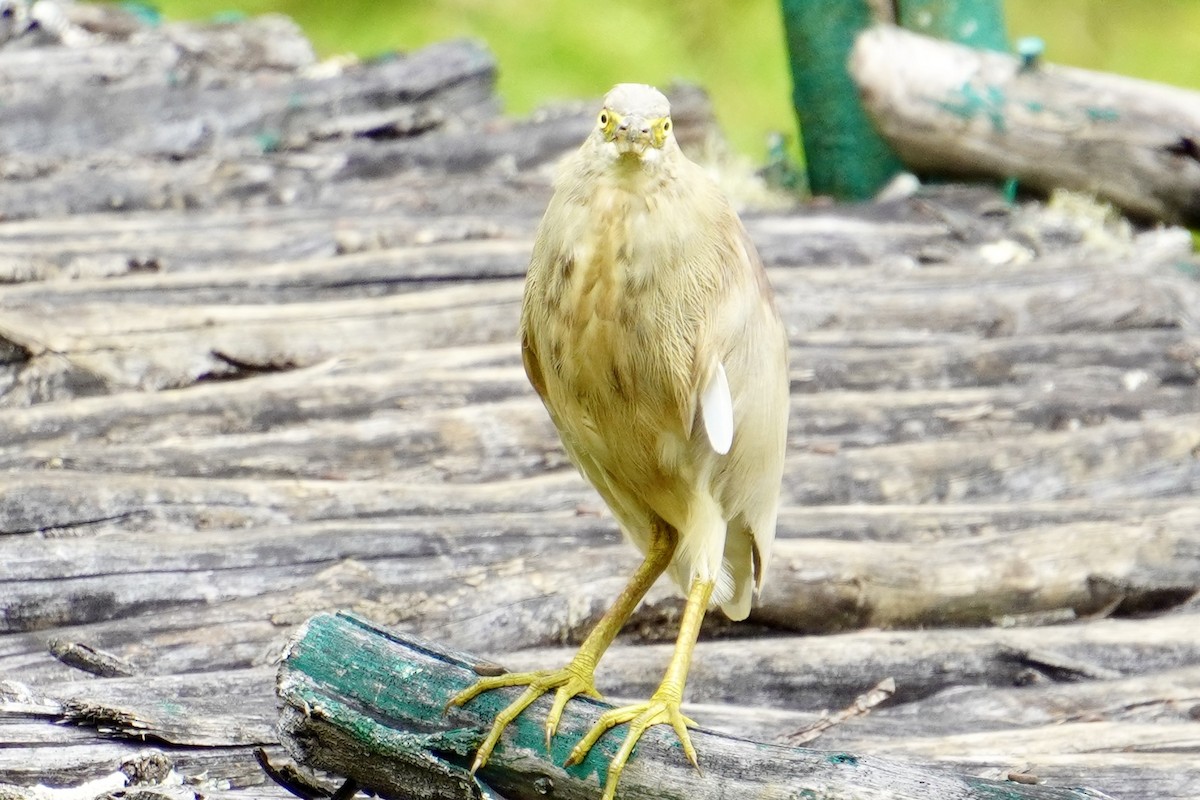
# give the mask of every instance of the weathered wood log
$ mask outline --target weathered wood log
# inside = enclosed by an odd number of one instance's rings
[[[1089,663],[1105,646],[1119,651],[1149,640],[1089,633],[1090,622],[1077,631],[1076,639],[1106,643],[1088,653],[1077,652],[1075,660],[1038,648],[1008,649],[996,636],[1015,638],[1020,632],[976,631],[973,648],[1029,668],[1013,688],[982,687],[948,689],[902,705],[884,708],[826,731],[819,743],[822,749],[905,755],[906,750],[959,771],[1004,773],[1010,770],[1032,771],[1060,785],[1098,784],[1117,796],[1189,797],[1194,783],[1179,767],[1177,753],[1147,751],[1146,745],[1167,751],[1185,746],[1197,724],[1188,713],[1200,688],[1200,673],[1195,666],[1126,678],[1097,679],[1061,671],[1083,667],[1093,676],[1105,668]],[[236,787],[252,787],[255,797],[285,796],[265,781],[241,746],[266,742],[273,761],[280,763],[273,731],[278,716],[270,690],[276,669],[260,667],[250,669],[60,683],[49,696],[10,683],[0,685],[0,734],[7,746],[0,750],[0,775],[11,781],[34,775],[65,786],[77,782],[88,766],[158,758],[179,769],[227,776],[234,786],[202,783],[205,797],[238,797]],[[767,741],[780,741],[819,717],[817,712],[774,701],[768,706],[690,702],[687,713],[728,734]],[[803,669],[840,650],[836,638],[800,641],[793,652],[806,653],[810,641],[817,645]],[[857,649],[854,635],[845,637],[857,657],[874,666],[863,669],[848,661],[844,666],[863,676],[893,666]],[[913,657],[952,667],[957,662],[919,647]],[[103,727],[111,738],[95,745],[90,728]],[[1026,752],[997,764],[996,754]],[[720,654],[709,649],[699,655],[708,663]],[[146,738],[166,747],[144,744]]]
[[[280,667],[277,690],[284,705],[279,724],[282,744],[303,764],[341,774],[386,798],[475,798],[481,793],[466,769],[482,731],[511,692],[498,691],[459,709],[446,710],[446,701],[477,678],[480,662],[470,656],[441,649],[429,642],[391,634],[359,618],[323,615],[309,620],[292,642]],[[850,799],[886,796],[895,800],[954,798],[1078,798],[1103,794],[955,776],[864,756],[788,748],[744,741],[698,728],[692,735],[706,772],[698,773],[681,756],[672,732],[656,727],[646,734],[622,777],[622,795],[631,798],[700,798],[732,795],[781,798],[810,794]],[[548,698],[536,703],[509,728],[479,778],[513,800],[545,796],[550,791],[562,798],[593,798],[599,793],[607,761],[616,748],[611,736],[604,738],[578,767],[559,767],[570,747],[608,705],[594,700],[571,701],[550,753],[544,752],[542,724],[536,716],[547,707]]]
[[[386,280],[397,289],[427,280],[463,278],[465,266],[451,249],[444,258],[421,258],[431,244],[461,245],[471,239],[481,248],[498,239],[524,241],[524,252],[506,254],[515,276],[523,273],[537,217],[549,197],[548,176],[538,172],[518,178],[473,172],[459,178],[431,168],[422,171],[390,172],[339,182],[336,174],[323,174],[322,198],[296,198],[293,204],[223,210],[174,208],[88,215],[86,224],[72,218],[6,220],[0,267],[4,282],[22,283],[57,277],[81,278],[213,270],[213,288],[196,278],[194,288],[201,293],[230,288],[238,273],[215,272],[215,267],[237,266],[251,298],[273,287],[292,297],[340,284],[315,280],[323,270],[346,271],[347,287]],[[991,191],[940,187],[909,206],[801,210],[789,216],[749,216],[746,223],[768,265],[866,265],[907,252],[925,261],[949,262],[998,237],[1016,237],[1036,251],[1060,251],[1080,238],[1076,228],[1006,208]],[[495,121],[486,138],[507,135],[528,139],[542,129],[556,130],[563,122],[557,115],[538,121]],[[279,263],[320,257],[330,260],[294,263],[286,269],[269,269]],[[269,187],[285,177],[273,174],[258,179]],[[186,284],[168,281],[161,289],[180,292]],[[431,130],[422,136],[442,141],[449,134]],[[5,193],[21,194],[20,183],[5,185]],[[226,179],[220,174],[208,177],[205,187]],[[290,169],[319,169],[308,160]],[[337,154],[355,143],[337,143]],[[245,280],[253,275],[262,276],[264,284]],[[396,252],[406,246],[418,248],[409,252]],[[390,272],[379,265],[395,263]]]
[[[1200,479],[1200,467],[1190,455],[1200,443],[1200,415],[1192,412],[1166,418],[1129,421],[1101,420],[1106,424],[1058,423],[1052,413],[1044,417],[1047,428],[989,439],[986,424],[973,436],[924,441],[916,434],[870,448],[838,447],[837,440],[821,439],[809,451],[789,454],[783,496],[789,504],[958,502],[1010,496],[1024,499],[1141,496],[1153,485],[1157,494],[1191,493]],[[537,476],[553,469],[571,469],[551,436],[543,412],[534,401],[524,399],[502,404],[485,404],[421,415],[383,414],[369,420],[319,423],[325,437],[321,447],[315,449],[302,427],[165,440],[150,451],[141,443],[64,447],[46,451],[33,447],[0,462],[10,469],[70,468],[85,472],[157,472],[163,475],[226,478],[257,474],[261,477],[360,480],[390,479],[412,483],[506,481]],[[263,460],[264,448],[275,455]]]
[[[39,800],[43,798],[90,800],[114,795],[152,800],[230,800],[241,797],[284,798],[292,796],[266,778],[251,750],[262,745],[277,757],[282,755],[273,729],[277,714],[271,690],[274,669],[261,668],[234,672],[62,682],[51,692],[13,682],[0,682],[0,737],[6,744],[0,751],[0,796],[8,800]],[[181,774],[199,777],[180,786]]]
[[[147,549],[139,536],[115,535],[78,541],[65,553],[57,540],[0,539],[0,557],[6,565],[3,590],[10,603],[0,618],[0,630],[14,631],[121,618],[149,605],[159,609],[307,592],[322,608],[373,598],[394,608],[388,619],[416,631],[440,630],[444,639],[495,651],[580,639],[618,592],[637,557],[617,536],[613,522],[589,514],[473,514],[470,526],[450,527],[444,517],[410,516],[389,521],[262,525],[251,540],[227,521],[225,530],[168,532],[159,526],[156,547]],[[800,513],[785,513],[768,588],[751,619],[774,630],[812,632],[875,627],[975,625],[1052,612],[1071,618],[1102,612],[1142,612],[1176,606],[1200,587],[1200,536],[1197,515],[1184,507],[1135,521],[1037,525],[1017,531],[943,536],[923,542],[927,529],[918,524],[906,540],[863,542],[808,538]],[[679,600],[664,581],[635,619],[643,639],[670,639]],[[581,585],[559,583],[557,575],[587,575]],[[361,564],[357,569],[330,571],[350,558]],[[277,615],[306,605],[298,600],[276,608]],[[207,570],[180,578],[199,559]],[[404,575],[402,594],[388,589]]]
[[[88,402],[15,409],[0,420],[0,469],[27,469],[61,460],[84,472],[106,467],[132,471],[152,465],[158,475],[206,474],[227,476],[245,470],[249,447],[269,447],[278,453],[306,445],[296,440],[296,430],[319,424],[331,439],[356,440],[354,448],[310,453],[306,473],[313,476],[380,474],[381,466],[422,452],[441,474],[497,479],[565,466],[549,422],[508,345],[500,351],[507,366],[470,367],[487,356],[476,347],[446,353],[442,366],[424,370],[412,359],[383,356],[350,363],[333,362],[261,376],[255,381],[209,381],[186,391],[153,393],[124,392]],[[1113,422],[1189,415],[1200,412],[1200,396],[1191,388],[1160,384],[1146,363],[1129,369],[1073,369],[1022,363],[1043,386],[1035,405],[1028,385],[924,390],[826,391],[793,395],[789,440],[794,451],[829,455],[841,449],[944,440],[975,441],[1094,427]],[[149,441],[161,443],[151,463],[142,449]],[[255,372],[255,365],[240,364],[227,377]],[[1066,341],[1058,357],[1082,356]],[[384,432],[379,423],[387,416],[400,417]],[[1076,341],[1090,349],[1097,343],[1082,337]],[[398,410],[389,416],[379,410],[390,405]],[[854,374],[856,382],[866,383],[866,375]],[[1158,336],[1159,341],[1187,338]]]
[[[371,355],[452,346],[473,346],[513,340],[520,289],[517,248],[510,242],[447,248],[437,254],[458,259],[459,276],[476,267],[482,275],[475,284],[431,287],[415,292],[383,276],[384,260],[339,259],[343,281],[335,281],[328,264],[314,264],[292,276],[282,267],[247,273],[242,269],[203,279],[188,274],[126,277],[119,292],[109,280],[81,281],[54,295],[38,284],[14,288],[0,297],[5,316],[0,335],[12,349],[10,403],[19,404],[66,393],[93,394],[124,388],[156,389],[177,387],[252,371],[275,371],[319,364],[351,349]],[[973,270],[932,268],[902,275],[883,288],[874,274],[839,270],[773,271],[772,276],[784,311],[802,329],[882,331],[919,329],[988,337],[1186,327],[1189,309],[1200,303],[1200,286],[1165,271],[1158,260],[1132,264],[1110,257],[1089,269],[995,270],[985,279]],[[296,300],[283,305],[252,302],[272,290]],[[248,302],[232,306],[215,300],[242,288]],[[509,277],[486,281],[486,274],[502,268]],[[160,291],[172,304],[147,302]],[[402,263],[416,257],[410,252],[394,256]],[[111,311],[116,303],[126,312],[115,318]],[[194,292],[199,302],[180,302]],[[323,300],[308,300],[325,288]]]
[[[1114,679],[1194,666],[1200,656],[1200,631],[1196,612],[1182,611],[1149,619],[1094,619],[1066,624],[1032,627],[890,631],[867,630],[828,636],[795,637],[779,636],[700,641],[689,677],[689,698],[698,703],[739,703],[773,709],[814,710],[842,707],[886,676],[897,680],[895,702],[904,704],[965,686],[1010,687],[1033,683]],[[673,644],[664,642],[651,644],[617,643],[607,654],[597,674],[597,686],[609,696],[624,698],[647,696],[654,691]],[[546,647],[484,654],[513,670],[538,669],[567,662],[575,651],[570,647]]]
[[[593,124],[591,107],[499,120],[488,92],[475,105],[437,74],[478,88],[487,75],[463,70],[461,44],[376,64],[314,66],[294,29],[276,21],[192,29],[166,25],[118,44],[102,35],[79,46],[0,48],[0,96],[15,109],[62,95],[121,110],[151,92],[180,138],[168,143],[101,119],[46,137],[38,154],[10,152],[2,165],[0,244],[0,673],[40,690],[57,711],[0,701],[0,782],[87,787],[158,739],[190,792],[218,798],[275,797],[249,751],[273,719],[267,670],[299,622],[344,607],[448,644],[543,666],[584,633],[637,561],[594,493],[565,462],[548,421],[524,379],[515,342],[515,301],[553,162]],[[1004,752],[1019,753],[1057,784],[1100,783],[1132,795],[1188,800],[1196,795],[1158,751],[1189,753],[1188,684],[1152,681],[1195,658],[1195,468],[1198,292],[1186,234],[1101,228],[1030,205],[1004,206],[992,190],[941,187],[889,204],[746,215],[785,308],[793,347],[793,455],[774,568],[759,619],[732,628],[711,615],[691,689],[729,733],[769,739],[892,672],[904,682],[897,706],[825,733],[836,748],[902,754],[979,769],[1020,769]],[[638,696],[661,672],[659,643],[673,637],[680,601],[664,582],[639,610],[600,676],[605,688]],[[1066,712],[1019,724],[1005,725],[987,700],[1020,709],[1015,682],[1049,682]],[[50,653],[106,651],[136,678],[85,677]],[[944,630],[799,638],[793,632],[865,625],[930,625]],[[197,139],[194,125],[260,83],[270,89]],[[679,135],[707,131],[706,106],[675,97]],[[292,127],[266,114],[292,86],[306,104]],[[768,677],[742,694],[735,663],[750,653]],[[1062,731],[1086,741],[1092,715],[1104,754],[1078,753]],[[909,707],[940,721],[935,731],[906,720]],[[965,621],[1026,629],[946,630]],[[1146,622],[1079,617],[1152,613]],[[968,574],[983,583],[974,602],[965,593]],[[1141,704],[1102,727],[1126,699]],[[7,135],[33,141],[18,119]],[[163,787],[128,788],[159,800]],[[1178,711],[1148,720],[1148,707]]]
[[[45,86],[56,86],[73,91],[92,84],[98,91],[155,85],[165,90],[185,82],[197,85],[247,85],[310,69],[318,62],[311,44],[296,23],[283,15],[264,15],[225,24],[202,24],[178,23],[151,25],[133,19],[121,20],[125,30],[101,29],[93,20],[78,20],[92,28],[95,35],[77,37],[71,44],[49,43],[0,47],[0,96],[8,103],[26,103],[45,98]],[[120,9],[98,4],[64,4],[67,15],[122,14]]]
[[[486,51],[469,42],[438,44],[410,56],[329,70],[321,75],[300,57],[273,58],[266,47],[247,55],[239,49],[254,37],[239,38],[222,64],[198,68],[189,47],[205,47],[221,37],[180,26],[165,26],[174,33],[153,35],[161,53],[149,60],[178,60],[176,65],[146,64],[154,79],[102,81],[93,73],[62,84],[44,74],[30,84],[43,87],[41,93],[19,93],[0,110],[0,140],[21,156],[9,163],[6,190],[0,197],[0,211],[7,219],[49,214],[301,201],[325,194],[333,175],[343,183],[356,183],[365,173],[354,161],[353,148],[335,147],[330,141],[363,137],[392,140],[379,149],[394,149],[400,157],[387,162],[392,172],[413,166],[403,155],[409,151],[429,151],[425,161],[457,157],[409,134],[444,127],[452,130],[493,118],[497,108],[492,92],[494,61]],[[252,81],[253,66],[233,79],[222,74],[257,57],[272,79]],[[82,63],[93,46],[106,53],[105,45],[80,45]],[[44,97],[51,87],[59,102],[46,104]],[[262,24],[263,36],[274,41],[268,24]],[[318,150],[289,159],[288,152]],[[285,36],[279,38],[281,52],[288,50]],[[505,137],[496,137],[495,158]],[[102,54],[93,69],[108,63]]]
[[[899,742],[923,740],[928,751],[940,740],[934,758],[952,760],[962,757],[945,739],[975,732],[985,741],[989,732],[1004,736],[1019,729],[1047,739],[1053,736],[1052,727],[1068,724],[1134,724],[1155,721],[1195,725],[1190,706],[1200,688],[1200,666],[1190,665],[1127,676],[1095,662],[1105,645],[1095,644],[1072,660],[1060,652],[1038,648],[1037,644],[1015,648],[1003,643],[1003,638],[1019,639],[1019,633],[995,631],[963,632],[994,659],[994,671],[973,682],[940,690],[930,685],[922,687],[924,695],[905,703],[883,705],[846,723],[826,729],[818,740],[821,747],[872,751],[876,748],[897,752]],[[829,698],[823,705],[774,707],[716,702],[690,702],[689,707],[717,729],[749,738],[781,741],[840,705]],[[864,668],[847,664],[859,678],[874,670],[879,674],[897,664],[886,660]],[[1075,632],[1089,638],[1107,622],[1073,625]],[[1073,749],[1062,742],[1045,748],[1043,755],[1068,753]],[[920,649],[913,660],[936,660],[939,656]],[[820,650],[805,667],[833,651]],[[837,640],[855,639],[854,635],[840,635]],[[908,668],[900,663],[901,679]],[[1108,646],[1119,647],[1111,638]]]
[[[0,536],[45,538],[123,533],[133,536],[152,529],[173,534],[206,529],[240,530],[272,525],[430,517],[446,520],[492,514],[552,514],[590,516],[604,513],[598,497],[573,470],[562,470],[527,479],[478,484],[407,484],[384,480],[344,481],[328,480],[183,478],[41,470],[5,473],[5,493],[0,494]],[[798,507],[783,506],[781,536],[804,535],[835,540],[894,541],[968,537],[994,531],[1022,531],[1034,526],[1087,522],[1145,523],[1189,506],[1190,495],[1180,494],[1173,497],[1059,498],[1010,504],[999,498],[993,502]],[[616,542],[616,528],[607,526],[607,540]]]
[[[1024,66],[1019,58],[939,41],[890,26],[878,26],[859,35],[849,64],[867,110],[888,142],[912,169],[933,174],[1016,179],[1023,185],[1046,192],[1061,187],[1096,194],[1138,217],[1195,225],[1200,224],[1200,92],[1118,76],[1042,64]]]
[[[1009,337],[981,340],[951,335],[808,335],[793,347],[793,446],[810,448],[870,444],[975,433],[985,436],[1069,428],[1146,414],[1188,413],[1200,360],[1200,339],[1183,329]],[[224,364],[225,371],[184,391],[122,392],[79,403],[37,403],[27,410],[9,409],[0,419],[0,453],[5,459],[42,449],[60,456],[77,442],[103,438],[108,446],[135,445],[172,436],[185,438],[268,431],[316,422],[367,418],[382,405],[422,413],[533,396],[511,341],[487,345],[401,353],[364,354],[271,373],[269,364]],[[13,387],[0,403],[22,404],[35,399]],[[12,364],[15,377],[31,367],[26,361]]]
[[[1190,701],[1200,685],[1194,637],[1183,639],[1190,647],[1181,651],[1172,645],[1196,618],[1183,613],[1176,620],[1095,620],[1047,629],[1016,628],[945,631],[926,638],[919,632],[868,632],[768,640],[757,643],[702,641],[697,652],[697,671],[689,693],[720,730],[752,738],[779,739],[824,711],[838,706],[883,674],[895,674],[905,690],[899,702],[823,734],[830,741],[869,740],[895,750],[910,736],[930,737],[1074,722],[1192,721]],[[67,682],[18,702],[15,684],[0,684],[0,709],[50,716],[61,721],[110,726],[114,733],[133,738],[149,735],[171,744],[201,746],[270,743],[276,711],[268,690],[275,667],[257,666],[206,671]],[[638,647],[619,643],[598,674],[602,687],[614,696],[633,697],[658,676],[637,676],[637,670],[654,670],[654,658],[636,659],[628,668],[621,665]],[[569,657],[573,650],[558,648],[499,655],[506,664],[541,667]],[[738,688],[738,648],[745,643],[749,660],[764,672],[745,701]],[[56,732],[21,726],[21,742],[59,738]],[[829,675],[839,676],[825,694],[821,682]],[[207,650],[216,653],[225,643],[208,643]],[[218,688],[238,702],[223,703]],[[189,646],[199,651],[204,643],[194,640]],[[191,669],[211,665],[196,659]],[[665,659],[666,648],[653,649]]]
[[[535,170],[575,146],[592,125],[592,108],[566,110],[543,122],[500,120],[493,90],[495,59],[476,44],[462,41],[436,44],[419,51],[361,63],[333,62],[317,65],[311,47],[290,19],[268,17],[234,24],[198,26],[170,23],[131,33],[114,28],[23,48],[0,48],[0,142],[5,143],[5,191],[0,194],[0,213],[5,219],[112,211],[321,204],[346,210],[357,202],[371,207],[379,180],[403,174],[408,191],[401,196],[385,191],[386,202],[426,213],[436,206],[460,213],[472,208],[494,215],[498,206],[534,208],[544,202],[545,181],[513,177],[514,170]],[[711,110],[702,90],[681,86],[671,92],[681,144],[692,149],[708,143],[714,125]],[[450,174],[458,192],[444,191]],[[429,172],[441,173],[442,181],[430,182]]]
[[[500,481],[527,478],[568,467],[539,404],[531,397],[445,409],[383,413],[378,402],[403,404],[405,393],[392,391],[402,371],[356,380],[316,382],[306,391],[282,394],[306,375],[302,372],[254,402],[237,402],[254,391],[205,392],[206,396],[152,399],[129,394],[130,403],[81,403],[68,414],[13,414],[13,423],[33,423],[14,435],[10,448],[0,448],[0,464],[11,470],[62,469],[137,473],[152,469],[160,476],[231,478],[254,471],[262,476],[373,480],[389,475],[400,481],[453,480]],[[1160,492],[1188,491],[1194,474],[1185,452],[1196,443],[1191,428],[1198,410],[1194,391],[1161,387],[1153,392],[1092,396],[1046,393],[1041,407],[1025,406],[1023,392],[906,393],[889,406],[887,392],[871,397],[849,394],[793,402],[801,416],[791,432],[797,474],[787,482],[790,502],[842,503],[873,499],[901,502],[992,497],[1017,485],[1028,498],[1119,492],[1131,497],[1141,481],[1159,481]],[[298,405],[284,405],[337,393],[340,388],[364,388],[357,399],[333,402],[325,411],[311,416]],[[1116,445],[1140,441],[1141,453],[1126,453],[1118,461],[1094,460]],[[185,410],[195,401],[206,404],[221,397],[232,400],[188,418]],[[446,389],[478,398],[492,393],[448,380]],[[302,431],[319,427],[327,437],[328,445],[314,449]],[[512,371],[505,382],[514,393],[529,394],[518,372]],[[92,429],[108,437],[103,442],[76,441],[80,431]],[[281,466],[288,452],[304,453],[302,467]],[[140,430],[136,420],[157,410],[168,412]],[[227,421],[231,408],[254,411],[239,423]],[[261,447],[276,453],[276,462],[261,462],[256,454]],[[113,416],[124,408],[131,412],[127,422]],[[1158,412],[1182,425],[1153,418]],[[144,450],[147,442],[159,443],[151,453]]]
[[[97,87],[89,82],[59,87],[59,103],[47,104],[41,96],[22,97],[0,108],[0,145],[29,157],[75,158],[108,155],[171,157],[184,160],[203,154],[222,156],[261,152],[281,146],[300,147],[310,141],[364,132],[398,137],[441,125],[494,116],[492,92],[495,64],[489,53],[474,43],[463,41],[435,45],[406,57],[348,68],[340,74],[273,82],[240,80],[232,84],[179,76],[171,83],[168,70],[154,69],[164,80],[103,86],[104,106],[95,107]],[[340,121],[346,130],[329,130],[331,120]]]

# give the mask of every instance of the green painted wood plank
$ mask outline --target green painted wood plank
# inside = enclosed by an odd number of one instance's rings
[[[309,619],[289,646],[279,670],[277,690],[284,707],[280,722],[281,740],[299,762],[344,776],[382,796],[416,800],[476,800],[484,794],[466,771],[484,728],[519,689],[502,690],[486,694],[461,709],[444,710],[447,700],[493,666],[419,638],[391,632],[352,614],[321,614]],[[714,800],[719,797],[785,798],[955,800],[1009,799],[1078,800],[1104,796],[1079,790],[1031,786],[956,776],[865,756],[749,742],[698,728],[692,735],[705,773],[698,773],[686,762],[673,731],[660,725],[645,734],[623,776],[620,791],[622,800]],[[585,698],[570,702],[550,754],[545,753],[543,723],[551,699],[543,697],[511,725],[479,778],[511,800],[594,800],[600,793],[608,763],[623,738],[623,728],[606,735],[583,763],[567,770],[561,766],[572,746],[609,705]]]

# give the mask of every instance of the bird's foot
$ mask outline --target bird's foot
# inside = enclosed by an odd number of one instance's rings
[[[581,763],[592,748],[607,731],[618,725],[629,723],[629,728],[621,747],[610,763],[607,773],[603,800],[613,800],[619,778],[637,743],[647,729],[656,724],[669,724],[674,728],[688,760],[699,770],[698,760],[688,732],[688,727],[695,727],[696,723],[681,713],[680,692],[664,684],[649,701],[606,711],[597,721],[588,733],[572,750],[566,762],[566,767]]]
[[[554,689],[555,699],[544,726],[547,753],[567,702],[576,695],[585,695],[597,699],[603,699],[594,684],[594,668],[578,663],[578,658],[562,669],[507,674],[483,678],[451,699],[446,706],[462,706],[484,692],[511,686],[527,686],[520,696],[497,715],[488,735],[478,749],[471,768],[472,774],[485,765],[506,728],[526,708],[544,694]]]

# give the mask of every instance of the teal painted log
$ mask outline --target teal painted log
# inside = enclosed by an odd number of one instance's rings
[[[962,179],[1017,180],[1022,188],[1049,193],[1060,188],[1092,194],[1141,219],[1200,227],[1200,92],[1120,76],[1058,66],[934,39],[892,26],[878,26],[858,37],[850,67],[874,122],[909,167],[919,174]]]
[[[289,645],[278,673],[277,692],[283,704],[279,725],[280,740],[299,763],[345,777],[382,797],[409,800],[475,800],[486,795],[467,770],[474,750],[495,714],[519,693],[518,688],[487,693],[464,707],[445,711],[447,700],[482,674],[495,674],[495,666],[412,636],[390,632],[351,614],[320,614],[305,623]],[[697,728],[692,735],[704,772],[698,772],[687,762],[672,729],[658,725],[644,735],[622,777],[620,794],[623,800],[716,800],[722,798],[857,800],[1076,800],[1104,798],[1100,793],[984,780],[864,756],[752,742]],[[588,699],[571,700],[549,755],[545,752],[543,724],[551,699],[542,697],[508,729],[479,779],[510,800],[594,800],[600,795],[608,762],[625,736],[622,727],[604,737],[582,764],[568,769],[561,766],[572,746],[609,705]]]
[[[845,200],[861,200],[870,198],[902,169],[902,164],[875,129],[862,107],[856,88],[847,70],[847,60],[857,34],[874,22],[868,0],[781,0],[793,83],[793,102],[799,122],[810,188],[813,193]]]
[[[1009,51],[1003,0],[900,0],[898,4],[898,22],[900,26],[915,32],[973,47],[1003,52]]]

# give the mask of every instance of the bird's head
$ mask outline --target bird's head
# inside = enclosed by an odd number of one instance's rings
[[[669,102],[665,96],[655,88],[641,84],[618,84],[606,95],[603,107],[598,115],[596,134],[606,149],[610,149],[614,157],[632,158],[644,162],[657,160],[668,142],[673,142],[673,136]]]

